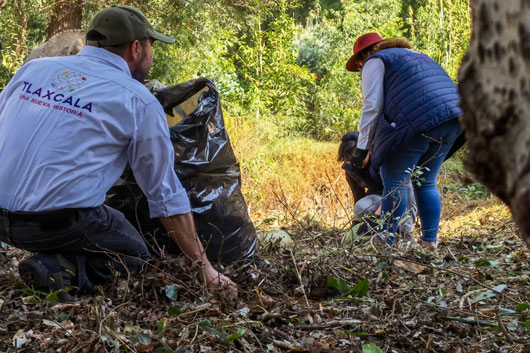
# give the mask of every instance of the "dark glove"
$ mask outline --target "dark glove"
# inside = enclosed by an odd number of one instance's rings
[[[361,169],[363,160],[365,159],[369,151],[357,148],[356,148],[351,157],[350,162],[352,166]]]

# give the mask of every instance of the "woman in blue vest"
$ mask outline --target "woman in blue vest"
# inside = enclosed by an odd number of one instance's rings
[[[354,72],[361,71],[364,100],[359,127],[359,136],[356,149],[351,157],[351,165],[360,168],[364,159],[369,155],[372,166],[380,171],[384,186],[382,208],[382,213],[389,216],[382,229],[382,234],[388,234],[387,241],[392,245],[399,221],[405,210],[407,203],[407,195],[404,191],[406,183],[412,176],[417,197],[418,209],[422,227],[421,245],[430,250],[435,250],[437,246],[437,236],[441,211],[441,200],[436,184],[437,178],[441,165],[461,131],[457,118],[463,113],[459,107],[459,98],[456,85],[442,68],[427,55],[411,50],[407,40],[393,38],[384,40],[376,33],[368,33],[359,37],[354,45],[353,55],[346,64],[347,70]]]

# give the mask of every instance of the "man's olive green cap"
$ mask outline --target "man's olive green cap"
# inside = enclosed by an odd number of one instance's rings
[[[102,47],[109,46],[114,46],[129,43],[135,40],[143,40],[151,38],[170,44],[175,43],[173,39],[155,31],[152,26],[142,12],[130,6],[122,5],[124,6],[113,6],[100,11],[92,20],[86,34],[87,45]]]

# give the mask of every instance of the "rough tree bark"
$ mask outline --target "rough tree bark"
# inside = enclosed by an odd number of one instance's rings
[[[473,26],[471,42],[459,72],[459,86],[462,107],[464,111],[463,122],[466,132],[469,154],[465,164],[468,170],[504,202],[508,205],[527,245],[530,246],[530,79],[530,0],[475,0],[471,2]]]
[[[83,0],[60,0],[55,3],[51,17],[51,21],[47,29],[47,41],[55,34],[68,29],[77,29],[81,28],[82,13],[83,7]]]

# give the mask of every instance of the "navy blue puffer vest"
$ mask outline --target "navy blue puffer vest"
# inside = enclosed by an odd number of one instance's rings
[[[371,162],[376,169],[399,148],[412,137],[419,133],[427,131],[438,125],[462,115],[459,105],[459,96],[455,84],[441,66],[426,55],[412,50],[400,48],[392,48],[379,51],[370,56],[367,60],[376,57],[382,59],[385,65],[384,88],[384,112],[379,119],[371,146]]]

